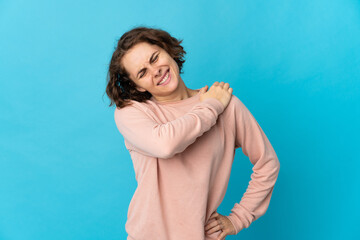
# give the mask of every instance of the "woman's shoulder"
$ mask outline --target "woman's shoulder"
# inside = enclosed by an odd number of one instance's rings
[[[152,103],[149,99],[144,102],[139,102],[134,100],[130,100],[130,104],[122,108],[116,107],[114,111],[114,118],[117,119],[130,119],[135,117],[136,118],[154,118],[156,114],[155,112],[156,112]]]
[[[243,101],[239,99],[241,98],[237,96],[233,94],[232,94],[231,99],[229,103],[229,106],[232,108],[237,108],[241,110],[242,109],[246,108],[246,107],[243,102]]]
[[[229,102],[227,106],[224,111],[224,112],[226,111],[230,112],[228,111],[233,111],[234,109],[234,108],[238,107],[241,103],[240,99],[236,96],[237,95],[232,94]]]
[[[141,102],[134,100],[129,100],[129,104],[123,107],[122,108],[118,107],[115,108],[115,112],[124,112],[131,111],[135,109],[143,111],[147,111],[150,107],[151,109],[151,101],[149,100],[143,101],[145,102]]]
[[[226,120],[233,119],[234,119],[235,116],[242,113],[247,110],[247,108],[239,97],[233,94],[232,94],[231,98],[229,102],[222,115],[222,117],[228,119]]]

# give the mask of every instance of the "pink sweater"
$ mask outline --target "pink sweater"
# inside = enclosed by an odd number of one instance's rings
[[[240,202],[235,204],[228,217],[235,228],[237,233],[264,214],[267,210],[280,167],[277,156],[268,139],[255,119],[246,107],[236,96],[232,95],[229,105],[225,108],[218,99],[210,98],[200,103],[200,93],[187,99],[171,102],[159,102],[152,98],[144,103],[133,101],[133,105],[121,109],[115,108],[114,118],[118,129],[124,138],[124,143],[131,156],[138,185],[130,203],[125,228],[128,235],[127,240],[205,240],[216,239],[221,231],[206,235],[204,228],[210,216],[220,205],[226,192],[236,148],[240,147],[253,165],[251,177],[248,187]]]

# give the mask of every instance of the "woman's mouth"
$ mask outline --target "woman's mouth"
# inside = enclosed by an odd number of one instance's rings
[[[171,78],[170,74],[170,70],[168,70],[165,76],[157,85],[165,85],[169,82]]]

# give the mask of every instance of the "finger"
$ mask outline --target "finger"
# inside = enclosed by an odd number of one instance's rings
[[[229,83],[225,83],[223,87],[225,90],[228,90],[229,87]]]
[[[219,213],[215,212],[213,212],[210,217],[209,219],[216,217],[220,216],[219,215]]]
[[[206,231],[206,234],[210,234],[220,230],[222,229],[222,226],[220,225],[218,225]]]
[[[218,236],[217,240],[224,240],[227,235],[228,234],[224,231],[223,230],[219,236]]]
[[[208,220],[207,223],[210,223],[212,219],[215,219],[219,217],[219,214],[217,213],[213,213]]]
[[[213,221],[212,222],[207,224],[205,227],[205,231],[206,231],[220,224],[219,223],[217,220],[215,220]]]
[[[229,88],[228,91],[231,95],[233,91],[233,89],[231,88]]]
[[[206,92],[208,88],[207,84],[206,86],[201,89],[200,92],[201,94]]]
[[[224,83],[225,82],[221,82],[220,81],[219,86],[223,87]]]
[[[217,86],[219,83],[220,82],[216,81],[213,83],[213,86]]]
[[[216,232],[221,231],[221,227],[219,226],[217,226],[207,231],[206,232],[207,235],[209,235]]]
[[[213,219],[209,219],[206,223],[205,226],[206,226],[214,222],[216,222],[216,219],[212,218]]]

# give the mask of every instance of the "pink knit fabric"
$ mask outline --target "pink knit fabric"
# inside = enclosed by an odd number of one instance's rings
[[[144,103],[132,101],[134,105],[115,109],[114,118],[118,129],[124,138],[124,143],[131,156],[138,185],[129,206],[125,228],[128,235],[127,240],[211,240],[220,235],[219,231],[206,236],[204,228],[210,216],[220,205],[226,192],[236,148],[240,147],[253,165],[251,177],[248,187],[240,202],[235,204],[228,217],[236,229],[236,233],[247,227],[266,212],[280,168],[277,156],[270,142],[253,116],[245,106],[236,96],[232,95],[229,105],[225,108],[218,99],[210,98],[200,103],[200,92],[198,94],[187,99],[170,102],[159,102],[152,98]]]

